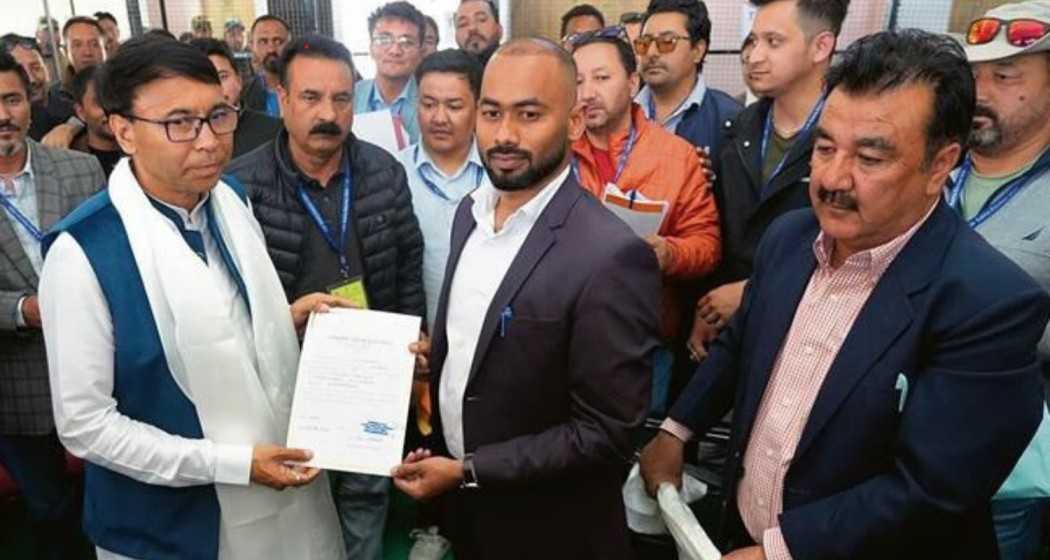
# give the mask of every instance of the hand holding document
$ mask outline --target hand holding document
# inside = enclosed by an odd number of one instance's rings
[[[668,203],[664,201],[654,201],[647,198],[635,189],[626,194],[613,184],[607,184],[602,201],[609,210],[623,221],[640,237],[646,239],[658,233],[668,209]]]
[[[365,310],[340,308],[311,316],[304,339],[289,426],[287,447],[312,450],[314,458],[305,465],[325,469],[388,476],[392,468],[400,464],[416,357],[409,350],[409,345],[417,341],[421,324],[419,317]]]

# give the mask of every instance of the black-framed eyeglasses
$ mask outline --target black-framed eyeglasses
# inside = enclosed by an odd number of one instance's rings
[[[138,116],[128,113],[120,115],[132,121],[140,121],[163,126],[167,137],[170,142],[177,143],[193,142],[197,139],[206,123],[215,135],[227,135],[233,133],[238,127],[238,110],[230,106],[214,109],[207,117],[185,116],[166,119],[151,119]]]
[[[585,42],[593,38],[610,39],[618,39],[628,43],[628,36],[625,28],[619,25],[602,28],[597,30],[574,33],[563,38],[563,42],[568,45],[573,49]]]
[[[381,48],[388,48],[396,44],[405,50],[411,50],[419,47],[419,43],[417,39],[404,35],[396,37],[390,34],[384,33],[373,36],[371,41],[373,46]]]

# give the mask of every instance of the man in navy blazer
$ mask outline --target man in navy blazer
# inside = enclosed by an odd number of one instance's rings
[[[741,308],[699,369],[659,434],[642,453],[643,473],[651,489],[663,482],[680,482],[683,439],[705,430],[731,408],[735,409],[726,479],[727,497],[721,534],[730,560],[771,558],[822,559],[998,558],[988,503],[1035,433],[1044,403],[1035,348],[1050,315],[1049,298],[1034,281],[984,241],[940,200],[941,188],[968,134],[975,99],[973,78],[961,48],[949,39],[913,30],[880,33],[854,42],[827,77],[828,100],[816,133],[810,193],[814,209],[793,211],[774,223],[762,241]],[[884,271],[864,269],[883,260]],[[821,340],[805,339],[817,331],[825,333]]]
[[[440,439],[433,452],[412,453],[394,473],[396,486],[417,499],[440,497],[444,512],[442,534],[452,539],[456,559],[626,560],[632,558],[621,487],[634,453],[632,434],[644,419],[650,397],[651,353],[657,346],[660,281],[655,251],[570,176],[569,141],[583,134],[583,115],[576,103],[576,70],[572,57],[553,42],[524,38],[502,46],[485,67],[476,130],[480,153],[492,183],[483,185],[460,202],[452,230],[450,257],[436,317],[431,356],[434,433]]]

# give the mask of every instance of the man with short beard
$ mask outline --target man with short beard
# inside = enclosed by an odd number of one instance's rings
[[[490,181],[462,200],[453,223],[450,254],[434,329],[432,355],[435,449],[411,453],[394,473],[396,486],[418,500],[440,497],[445,513],[442,534],[451,539],[458,560],[516,558],[620,560],[633,557],[620,489],[634,450],[631,433],[644,420],[650,388],[651,354],[658,342],[659,268],[652,249],[581,187],[570,174],[571,145],[584,131],[583,115],[576,103],[576,70],[572,57],[557,44],[543,39],[521,39],[502,46],[488,63],[482,83],[475,135]]]
[[[253,22],[250,32],[250,48],[252,56],[252,68],[255,73],[244,85],[241,95],[241,108],[263,112],[278,119],[281,115],[281,108],[276,89],[280,83],[277,64],[283,46],[290,40],[290,28],[285,20],[273,15],[262,15]]]
[[[50,79],[48,66],[44,60],[39,46],[34,39],[13,34],[7,34],[0,38],[0,44],[3,50],[9,54],[22,66],[30,80],[29,91],[31,106],[31,122],[28,137],[38,142],[52,129],[63,122],[58,118],[53,116],[47,111]]]
[[[384,150],[355,138],[351,133],[353,114],[353,79],[351,54],[342,44],[318,35],[308,35],[286,45],[278,62],[278,89],[284,128],[276,138],[234,161],[228,171],[245,185],[272,259],[290,302],[303,293],[323,291],[348,297],[360,306],[375,310],[426,316],[422,276],[423,239],[413,208],[404,168]],[[371,560],[382,558],[382,539],[390,483],[389,478],[348,473],[334,473],[334,491],[349,558]]]
[[[946,190],[949,201],[978,233],[1027,272],[1046,289],[1050,291],[1050,235],[1044,230],[1050,221],[1050,99],[1050,1],[1040,0],[1000,6],[970,24],[964,46],[976,79],[977,102],[969,145],[969,154]],[[992,503],[1002,558],[1009,560],[1031,558],[1040,549],[1047,501],[1039,495],[1010,493]],[[1050,373],[1050,333],[1045,331],[1038,349],[1046,374]]]
[[[499,20],[498,9],[494,0],[461,0],[454,17],[455,35],[456,43],[460,48],[477,57],[480,62],[484,67],[498,47],[503,36],[503,28]]]
[[[0,463],[20,488],[30,520],[30,530],[39,546],[37,558],[55,559],[82,558],[85,543],[78,527],[79,509],[70,479],[65,475],[65,453],[56,436],[41,317],[41,299],[37,296],[42,264],[41,240],[44,233],[101,187],[106,179],[95,159],[84,154],[48,148],[26,138],[30,119],[29,80],[22,68],[8,53],[0,51],[0,224],[0,412]]]
[[[108,118],[98,100],[96,78],[98,66],[90,66],[77,73],[70,84],[75,101],[76,116],[85,124],[85,129],[72,141],[71,149],[93,155],[99,162],[107,178],[123,154],[108,124]]]

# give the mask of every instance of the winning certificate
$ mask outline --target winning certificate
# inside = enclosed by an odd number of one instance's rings
[[[331,470],[389,476],[390,470],[401,462],[412,386],[415,359],[408,346],[419,339],[420,317],[356,309],[334,309],[327,313],[315,314],[310,318],[303,344],[288,432],[287,447],[310,449],[315,456],[307,465]]]

